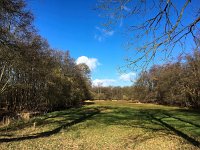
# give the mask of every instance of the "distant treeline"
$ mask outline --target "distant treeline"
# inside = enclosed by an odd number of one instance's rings
[[[97,87],[93,87],[92,90],[92,96],[94,100],[135,100],[133,89],[133,86],[121,87],[120,86],[116,87],[108,86],[110,87],[104,87],[101,86]]]
[[[172,105],[176,105],[186,107],[200,108],[200,52],[197,47],[193,54],[187,55],[181,58],[175,63],[169,63],[164,65],[158,66],[153,66],[150,70],[146,72],[142,72],[134,87],[135,98],[139,99],[142,102],[149,102],[163,104]]]
[[[69,52],[65,52],[54,50],[49,47],[48,42],[41,37],[35,30],[33,23],[33,14],[27,10],[24,0],[1,0],[0,3],[0,109],[6,111],[33,111],[37,110],[42,111],[48,111],[80,105],[82,104],[83,100],[90,99],[90,70],[85,64],[76,65],[74,59],[70,57]]]
[[[128,100],[139,101],[145,103],[154,103],[168,105],[172,105],[184,107],[188,107],[199,108],[200,106],[200,52],[198,48],[194,50],[193,54],[189,54],[179,58],[177,62],[165,64],[160,66],[156,65],[151,68],[147,71],[143,71],[139,76],[137,80],[133,86],[127,87],[93,87],[93,95],[94,99],[113,100]]]

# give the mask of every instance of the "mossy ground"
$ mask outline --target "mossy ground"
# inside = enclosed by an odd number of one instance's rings
[[[192,110],[175,107],[171,107],[149,104],[137,104],[126,102],[96,101],[95,103],[91,103],[80,108],[75,108],[62,111],[57,111],[33,118],[27,122],[20,121],[12,124],[6,127],[0,127],[0,149],[11,149],[15,150],[30,149],[76,149],[97,149],[102,150],[106,149],[113,150],[133,149],[140,150],[156,150],[154,149],[169,150],[184,149],[193,150],[200,149],[200,113]]]

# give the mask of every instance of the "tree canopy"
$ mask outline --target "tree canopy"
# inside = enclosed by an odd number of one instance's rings
[[[1,0],[0,3],[0,109],[7,111],[12,111],[16,112],[21,111],[49,111],[64,108],[81,105],[85,99],[90,99],[90,69],[84,65],[76,65],[75,60],[70,56],[69,51],[65,51],[55,50],[51,48],[46,40],[45,40],[37,33],[33,24],[33,15],[30,11],[26,9],[26,4],[24,0]]]

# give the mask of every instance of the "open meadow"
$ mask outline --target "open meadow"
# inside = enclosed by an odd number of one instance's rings
[[[0,150],[200,150],[200,0],[75,0],[0,0]]]
[[[86,102],[86,105],[80,108],[74,108],[62,111],[51,112],[45,115],[39,116],[32,118],[28,121],[19,121],[8,126],[1,126],[0,131],[0,149],[12,149],[16,150],[29,149],[100,149],[134,149],[138,150],[145,149],[151,150],[158,149],[166,150],[164,149],[186,149],[190,150],[195,149],[199,149],[200,145],[200,113],[187,109],[150,104],[140,104],[118,101],[96,101],[94,102]]]

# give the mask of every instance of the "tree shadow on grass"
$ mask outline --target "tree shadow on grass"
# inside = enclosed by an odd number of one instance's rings
[[[2,136],[1,132],[8,132],[20,130],[33,126],[34,123],[36,123],[37,127],[44,126],[53,123],[62,123],[62,122],[57,120],[55,121],[56,118],[61,117],[63,118],[64,123],[66,123],[66,121],[77,119],[81,116],[88,113],[91,110],[87,108],[72,108],[68,110],[59,111],[55,111],[44,115],[38,116],[40,117],[31,118],[31,120],[27,121],[19,120],[15,122],[7,127],[0,128],[0,136]]]
[[[199,122],[195,123],[193,120],[191,121],[188,120],[189,116],[193,116],[193,119],[198,119],[200,113],[194,112],[190,112],[184,111],[180,109],[169,111],[171,110],[157,109],[137,109],[126,107],[118,107],[102,106],[98,106],[98,107],[73,109],[66,111],[53,112],[38,120],[36,120],[38,126],[43,126],[54,123],[58,123],[58,127],[54,128],[53,130],[49,130],[45,132],[42,132],[21,137],[3,138],[0,139],[0,143],[5,142],[19,141],[44,137],[48,137],[52,135],[60,132],[61,130],[79,123],[83,122],[87,120],[92,120],[102,124],[109,125],[121,125],[130,127],[135,128],[140,128],[155,134],[161,132],[166,135],[168,134],[177,135],[181,137],[190,143],[195,146],[200,147],[200,142],[195,138],[200,136],[198,132],[192,132],[188,129],[196,130],[200,130],[199,126]],[[140,143],[155,137],[153,136],[147,136],[139,135],[136,139],[133,137],[136,143]],[[11,128],[10,130],[16,130],[20,128],[25,128],[31,124],[26,124],[14,129]],[[182,115],[182,118],[178,118],[177,115]],[[184,119],[184,114],[186,116]],[[3,131],[1,129],[0,133]],[[58,119],[61,118],[61,120]]]
[[[183,132],[177,129],[171,125],[161,120],[164,118],[157,118],[153,115],[152,114],[150,115],[152,119],[158,122],[163,126],[169,129],[175,133],[179,136],[183,138],[195,146],[200,147],[200,142],[189,136]]]
[[[47,137],[60,132],[61,130],[74,125],[85,121],[95,115],[99,113],[100,113],[100,109],[95,108],[93,109],[89,109],[81,113],[80,113],[78,118],[73,120],[73,121],[67,123],[63,123],[63,121],[62,121],[60,126],[52,130],[48,131],[35,134],[26,136],[19,137],[13,138],[2,138],[0,139],[0,143],[4,142],[8,142],[19,141],[33,139],[45,137]],[[66,118],[68,119],[64,121],[66,121],[70,118]],[[57,116],[58,115],[54,116],[57,117]]]
[[[173,134],[177,135],[181,137],[193,145],[197,147],[200,147],[200,142],[198,141],[200,136],[199,132],[192,133],[191,129],[195,131],[200,130],[199,125],[192,122],[186,121],[182,119],[175,117],[176,115],[181,113],[182,115],[186,113],[188,113],[178,109],[174,110],[169,115],[169,110],[159,109],[137,109],[125,107],[117,108],[117,107],[112,109],[112,111],[108,112],[104,112],[94,118],[100,123],[103,123],[109,125],[120,125],[127,126],[135,128],[139,128],[152,132],[161,132],[165,134]],[[193,115],[197,117],[200,114],[196,112],[193,112],[189,115]],[[187,126],[186,123],[190,123]],[[104,116],[99,116],[102,114]],[[149,139],[148,137],[145,139]],[[197,137],[198,139],[194,138]]]
[[[168,113],[162,113],[171,118],[173,118],[183,122],[187,123],[198,128],[200,128],[200,125],[195,123],[191,121],[189,121],[185,119],[180,118],[175,116],[173,116]]]

